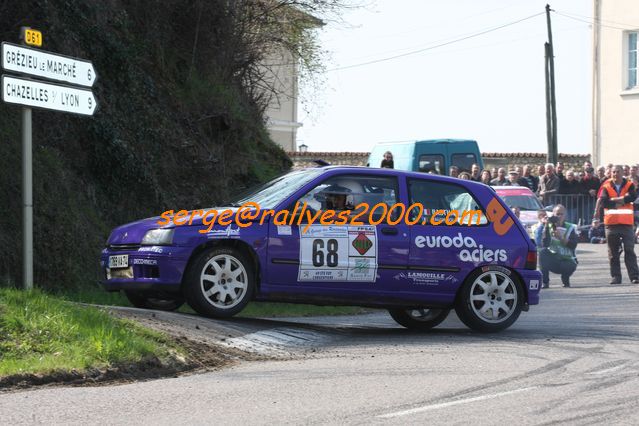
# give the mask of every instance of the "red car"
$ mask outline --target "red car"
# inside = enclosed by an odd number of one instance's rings
[[[500,197],[504,200],[505,204],[512,208],[516,206],[520,209],[520,221],[524,226],[531,237],[532,237],[532,232],[531,227],[538,222],[537,213],[538,210],[544,210],[543,206],[537,197],[529,188],[521,186],[495,186],[493,188]],[[548,216],[552,216],[552,213],[548,211]]]

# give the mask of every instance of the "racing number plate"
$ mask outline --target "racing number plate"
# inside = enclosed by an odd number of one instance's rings
[[[126,255],[119,255],[109,256],[109,268],[124,268],[128,267],[128,254],[124,254]]]

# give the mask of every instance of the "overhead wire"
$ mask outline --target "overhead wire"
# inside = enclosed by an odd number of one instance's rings
[[[435,45],[401,54],[379,59],[345,66],[331,69],[328,69],[327,72],[337,71],[359,67],[379,63],[417,54],[424,52],[470,39],[514,25],[536,17],[545,14],[545,12],[540,12],[515,21],[510,22],[502,25],[461,37],[456,38],[452,40]]]
[[[639,26],[637,25],[626,24],[617,22],[601,20],[602,19],[596,19],[592,17],[584,17],[585,19],[578,17],[582,15],[571,14],[560,12],[556,10],[551,10],[556,14],[564,17],[570,19],[577,21],[586,23],[592,25],[597,25],[608,28],[621,30],[625,31],[632,30],[636,30]],[[619,25],[623,25],[627,27],[626,28],[605,24],[601,22],[611,22]]]

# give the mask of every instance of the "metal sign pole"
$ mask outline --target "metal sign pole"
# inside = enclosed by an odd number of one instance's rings
[[[22,127],[22,168],[23,214],[23,288],[30,291],[33,287],[33,215],[32,176],[32,109],[28,107],[23,107],[21,115]]]
[[[22,108],[21,118],[22,136],[22,173],[23,213],[23,286],[24,290],[31,290],[33,287],[33,202],[32,185],[33,181],[32,176],[32,109],[26,106]],[[29,27],[22,27],[20,33],[21,44],[25,45],[25,34]]]

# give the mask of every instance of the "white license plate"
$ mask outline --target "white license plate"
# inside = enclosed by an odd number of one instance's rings
[[[109,256],[109,268],[124,268],[128,267],[128,254],[124,254],[126,255],[119,255]]]

